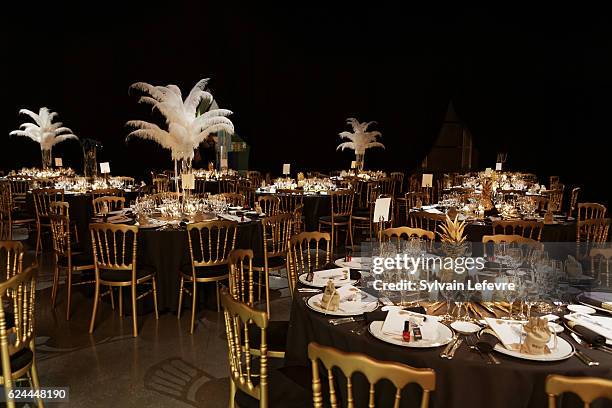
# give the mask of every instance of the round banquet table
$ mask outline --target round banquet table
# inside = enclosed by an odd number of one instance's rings
[[[146,265],[155,267],[158,284],[158,307],[160,311],[177,311],[180,280],[179,269],[184,265],[191,265],[188,242],[188,238],[186,229],[175,230],[171,229],[164,230],[154,229],[139,229],[138,238],[138,262]],[[263,257],[261,222],[257,221],[238,224],[235,249],[252,249],[255,257]],[[206,291],[205,297],[208,305],[214,304],[214,285],[204,285],[209,287]]]
[[[414,367],[425,367],[434,369],[436,373],[436,390],[432,393],[430,406],[449,408],[543,408],[547,407],[547,397],[544,390],[546,376],[550,374],[560,374],[572,376],[589,376],[612,378],[612,355],[596,350],[587,350],[586,354],[601,363],[599,367],[588,367],[575,356],[563,361],[550,363],[538,363],[511,358],[496,352],[496,357],[501,361],[501,365],[488,365],[477,353],[468,349],[464,343],[459,347],[453,360],[439,358],[442,347],[427,349],[410,349],[385,343],[373,337],[369,332],[359,335],[351,333],[352,329],[362,327],[364,321],[333,326],[328,323],[329,318],[309,309],[305,301],[311,294],[296,293],[292,306],[285,364],[310,367],[307,351],[308,342],[313,342],[337,348],[343,351],[364,353],[379,360],[399,362]],[[367,405],[369,387],[362,376],[354,376],[353,381],[353,391],[358,407]],[[392,385],[383,383],[377,391],[377,407],[392,407],[395,390]],[[402,407],[417,407],[420,400],[421,390],[414,384],[406,388],[402,395]],[[563,397],[563,408],[582,406],[572,394]],[[338,385],[334,388],[341,393],[342,401],[346,402],[346,386]],[[612,408],[612,401],[601,401],[591,406]]]

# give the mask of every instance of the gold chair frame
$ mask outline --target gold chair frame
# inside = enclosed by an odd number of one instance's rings
[[[321,232],[323,226],[330,227],[331,229],[331,247],[332,253],[334,252],[336,243],[336,236],[339,229],[346,227],[347,231],[347,237],[350,242],[351,249],[353,246],[353,241],[352,214],[355,194],[351,188],[347,190],[335,191],[329,193],[331,204],[331,217],[330,221],[320,219],[318,220],[319,228],[319,232]],[[346,221],[339,221],[338,217],[346,217]]]
[[[49,219],[50,211],[50,204],[55,201],[64,201],[64,189],[45,188],[37,189],[32,190],[32,194],[35,206],[37,231],[36,246],[36,257],[39,253],[39,249],[42,253],[42,228],[50,228],[50,223]]]
[[[266,216],[270,216],[277,215],[279,212],[280,204],[280,200],[277,196],[273,195],[259,195],[256,201],[260,206],[263,212]]]
[[[589,408],[592,402],[599,398],[604,398],[612,400],[612,380],[608,379],[591,377],[571,377],[560,375],[551,374],[546,378],[545,387],[546,394],[548,395],[548,408],[557,408],[556,398],[560,395],[568,392],[577,395],[584,403],[584,408]]]
[[[499,229],[501,229],[501,234],[516,235],[520,235],[524,237],[534,239],[541,242],[541,236],[544,226],[543,222],[527,220],[499,220],[497,221],[493,221],[492,225],[493,233],[496,234],[500,234]]]
[[[19,241],[14,241],[8,240],[6,241],[0,241],[0,254],[3,254],[0,258],[4,260],[6,282],[14,276],[22,272],[23,268],[23,261],[24,251],[23,244]]]
[[[92,201],[94,210],[94,215],[99,216],[102,212],[105,205],[109,212],[124,209],[125,205],[125,198],[118,196],[103,196],[96,198]]]
[[[434,369],[424,368],[415,368],[395,362],[377,360],[364,354],[344,352],[331,347],[324,346],[311,342],[308,347],[308,356],[311,361],[312,373],[313,407],[318,408],[324,408],[319,361],[327,371],[329,390],[329,400],[332,408],[337,408],[338,404],[334,383],[333,368],[338,368],[346,378],[347,394],[347,403],[349,407],[354,407],[352,377],[356,372],[364,375],[370,384],[369,393],[368,407],[375,408],[375,385],[382,380],[388,380],[395,386],[396,390],[394,401],[394,407],[399,407],[401,400],[401,392],[408,384],[417,383],[423,390],[420,408],[428,408],[430,395],[436,388],[436,375]]]
[[[303,232],[292,237],[289,242],[289,247],[287,255],[287,275],[290,294],[293,298],[299,275],[303,273],[307,273],[321,266],[319,253],[321,245],[320,241],[325,240],[325,258],[323,264],[329,263],[331,259],[331,237],[329,233],[313,232]],[[314,243],[314,248],[311,248],[311,243]],[[314,249],[314,260],[313,257],[313,250]],[[306,257],[303,256],[306,251]]]

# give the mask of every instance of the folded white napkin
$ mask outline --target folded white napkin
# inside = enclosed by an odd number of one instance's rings
[[[347,282],[350,278],[350,273],[349,269],[345,268],[337,268],[333,269],[318,271],[314,272],[313,283],[315,285],[325,285],[330,278],[336,284],[340,284],[340,286],[343,282]]]
[[[236,215],[226,214],[218,214],[219,217],[230,221],[240,222],[242,219],[242,217]]]

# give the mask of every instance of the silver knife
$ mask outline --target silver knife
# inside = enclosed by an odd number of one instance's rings
[[[590,357],[578,350],[577,351],[576,349],[575,354],[582,362],[588,366],[598,366],[600,362],[592,360]]]
[[[343,318],[331,319],[330,318],[329,323],[335,326],[348,323],[364,320],[364,316],[358,316],[356,317],[349,317]]]
[[[447,345],[444,349],[440,355],[441,358],[446,358],[450,350],[454,345],[458,338],[456,335]]]
[[[447,359],[453,359],[454,356],[457,350],[463,341],[463,339],[458,339],[453,346],[450,352],[447,356]]]

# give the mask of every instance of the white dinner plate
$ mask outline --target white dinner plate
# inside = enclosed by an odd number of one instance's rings
[[[150,220],[149,224],[143,225],[136,223],[136,224],[139,228],[140,229],[153,229],[158,228],[167,224],[165,221]]]
[[[345,268],[357,269],[359,270],[364,269],[369,270],[372,262],[372,257],[352,257],[352,261],[346,263],[345,258],[340,258],[335,261],[335,264],[340,267]]]
[[[557,346],[550,354],[536,355],[528,354],[506,349],[501,343],[497,344],[494,348],[494,350],[502,354],[513,357],[526,360],[545,362],[564,360],[571,357],[574,353],[574,347],[568,342],[561,337],[557,337]]]
[[[451,324],[451,328],[452,328],[459,333],[464,334],[470,334],[478,332],[481,328],[477,325],[473,323],[465,321],[456,321]]]
[[[404,341],[401,335],[393,335],[381,332],[384,322],[382,321],[373,321],[369,326],[369,332],[376,338],[387,343],[410,348],[431,348],[445,345],[452,341],[453,337],[453,333],[452,330],[443,324],[437,322],[437,336],[435,339],[427,340],[424,339],[420,340],[412,340],[408,342]]]
[[[298,278],[300,283],[307,286],[319,288],[323,288],[327,285],[326,284],[322,284],[318,285],[313,283],[306,280],[308,273],[304,273],[298,276]],[[342,280],[333,279],[335,287],[339,287],[347,285],[352,285],[356,283],[357,281],[352,279]]]
[[[378,302],[376,298],[364,292],[361,292],[367,296],[362,301],[362,307],[358,308],[357,309],[348,304],[357,302],[341,302],[339,310],[333,311],[328,311],[321,306],[322,293],[317,294],[309,298],[306,303],[309,308],[317,312],[332,316],[359,316],[366,312],[371,312],[377,309],[378,305]]]
[[[580,304],[580,305],[577,304],[567,305],[567,309],[575,313],[591,314],[595,314],[596,310],[592,307]]]

